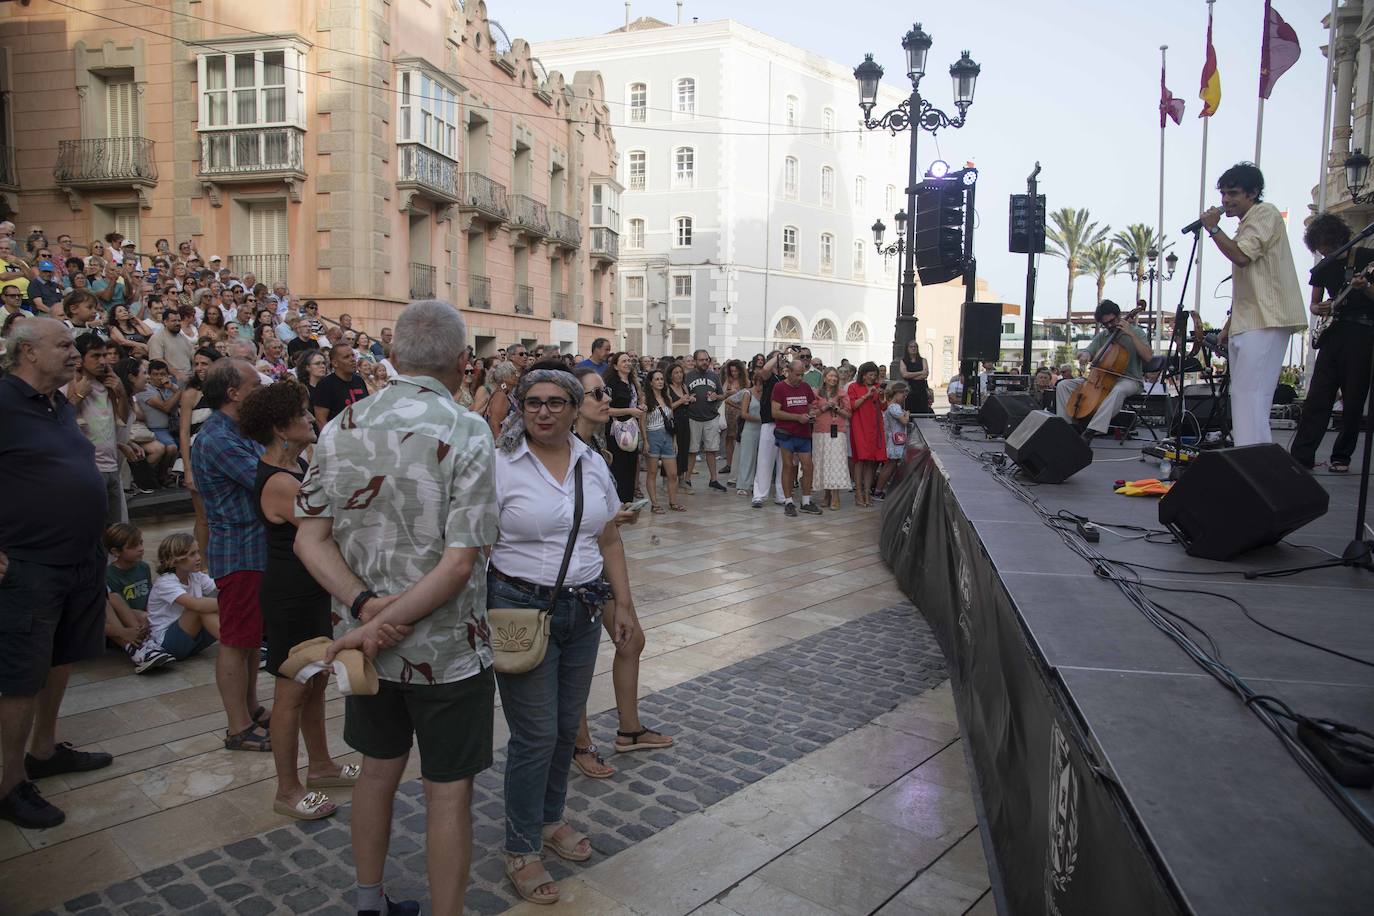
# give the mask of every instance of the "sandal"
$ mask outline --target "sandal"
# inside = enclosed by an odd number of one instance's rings
[[[225,749],[259,752],[271,752],[271,746],[270,737],[257,731],[258,725],[254,724],[237,734],[226,734],[223,740]]]
[[[606,764],[595,744],[584,747],[574,747],[574,753],[572,759],[573,765],[586,777],[596,779],[608,778],[616,773],[616,769]],[[601,767],[599,771],[591,765],[579,759],[583,757],[592,757],[596,767]]]
[[[265,729],[270,729],[270,711],[264,706],[259,705],[252,713],[250,717],[254,723]]]
[[[617,731],[617,739],[615,746],[617,753],[622,753],[640,750],[648,750],[665,748],[674,745],[674,739],[650,728],[643,728],[635,732]],[[622,744],[620,738],[630,739],[628,743]]]
[[[506,854],[505,875],[510,879],[520,897],[529,902],[540,905],[549,905],[559,902],[559,893],[556,883],[543,866],[542,861],[537,854],[519,855]],[[538,870],[530,877],[523,879],[517,877],[517,873],[531,866],[537,866]],[[538,893],[540,888],[551,884],[555,889],[551,892]]]
[[[688,511],[687,507],[680,505],[674,504],[670,504],[669,507],[670,510],[678,512],[684,512]]]
[[[334,814],[339,809],[326,793],[315,791],[310,791],[297,802],[294,806],[280,800],[274,801],[273,808],[277,813],[300,820],[317,820]]]
[[[588,836],[577,831],[564,821],[560,823],[545,825],[541,831],[541,836],[545,844],[559,856],[568,861],[581,862],[590,859],[592,853]],[[577,847],[585,842],[587,843],[587,851],[578,853]],[[566,827],[567,829],[561,840],[557,838],[556,833]]]
[[[335,787],[344,788],[356,786],[361,773],[361,765],[354,763],[342,765],[337,776],[322,776],[318,777],[308,776],[306,783],[307,789],[330,788]]]
[[[1349,472],[1349,462],[1333,460],[1328,462],[1327,470],[1331,473],[1344,474]]]
[[[666,513],[666,510],[660,506],[656,505],[652,507],[652,514],[658,515],[662,515]]]

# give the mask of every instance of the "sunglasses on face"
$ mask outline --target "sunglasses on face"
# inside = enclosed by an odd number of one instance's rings
[[[594,400],[599,401],[609,399],[610,395],[604,387],[598,387],[596,388],[590,388],[586,390],[586,395]]]

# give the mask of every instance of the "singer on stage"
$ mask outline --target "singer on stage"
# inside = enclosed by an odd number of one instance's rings
[[[1223,255],[1233,264],[1233,308],[1220,336],[1227,347],[1234,445],[1270,443],[1269,413],[1287,345],[1293,332],[1307,328],[1303,299],[1282,216],[1273,204],[1261,201],[1264,184],[1262,173],[1254,164],[1242,162],[1224,172],[1217,183],[1223,206],[1203,212],[1199,221]],[[1222,215],[1241,219],[1233,239],[1218,227]]]

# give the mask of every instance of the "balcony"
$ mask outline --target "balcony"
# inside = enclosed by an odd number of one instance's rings
[[[608,263],[618,262],[619,239],[618,232],[608,227],[592,227],[591,234],[590,253],[593,258]]]
[[[469,171],[461,173],[460,197],[458,205],[460,211],[471,216],[473,225],[480,229],[484,226],[495,227],[506,221],[509,216],[506,188],[480,172]]]
[[[15,156],[15,148],[8,146],[0,146],[0,189],[9,190],[19,190],[18,175]]]
[[[222,130],[204,130],[200,131],[201,154],[199,175],[203,179],[212,206],[221,206],[218,187],[223,184],[276,181],[285,181],[292,201],[301,200],[300,183],[305,179],[304,130],[294,127],[265,127]]]
[[[58,159],[53,173],[56,184],[66,190],[73,210],[81,209],[81,190],[100,188],[137,188],[144,209],[152,205],[144,197],[145,189],[157,184],[157,176],[153,141],[139,137],[117,137],[100,139],[59,141]]]
[[[550,214],[552,225],[552,236],[556,244],[570,250],[575,250],[581,246],[582,235],[580,223],[575,218],[563,213],[555,211]]]
[[[491,310],[491,282],[489,277],[478,275],[470,275],[468,286],[468,306],[472,309]]]
[[[604,304],[603,300],[597,299],[593,301],[593,310],[592,323],[599,325],[604,324]]]
[[[569,308],[570,300],[569,294],[564,292],[555,291],[551,293],[551,315],[553,319],[562,320],[567,320],[571,317]]]
[[[414,262],[409,262],[409,298],[413,301],[418,300],[433,299],[435,295],[436,268],[431,265]]]
[[[533,287],[526,285],[517,285],[515,288],[515,294],[514,309],[516,314],[533,315],[534,311],[533,305],[534,293]]]
[[[458,167],[455,161],[422,145],[409,143],[398,146],[398,167],[397,188],[401,191],[400,210],[407,211],[412,198],[416,195],[445,204],[453,204],[459,202],[459,188]]]
[[[288,283],[289,254],[262,254],[234,255],[229,256],[229,266],[234,275],[240,277],[252,273],[257,281],[266,284],[270,289],[276,282]]]
[[[527,195],[515,193],[512,197],[512,213],[511,224],[513,229],[524,234],[533,242],[549,237],[551,229],[546,205]]]

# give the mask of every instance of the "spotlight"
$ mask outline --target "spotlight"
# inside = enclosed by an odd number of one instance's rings
[[[978,176],[977,170],[971,167],[969,167],[963,171],[963,182],[965,186],[971,186],[975,184]]]
[[[950,170],[949,164],[942,160],[936,160],[928,167],[927,176],[934,178],[944,178]]]

